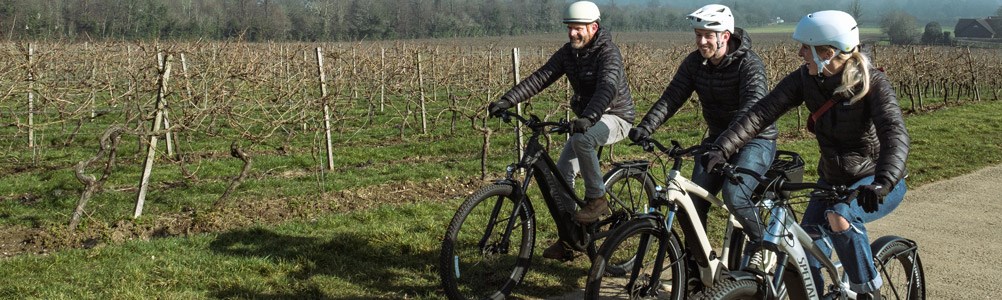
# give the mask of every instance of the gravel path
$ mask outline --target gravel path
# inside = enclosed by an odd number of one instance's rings
[[[917,241],[927,278],[927,289],[928,299],[993,299],[1002,293],[1002,231],[997,228],[1002,222],[1002,201],[1002,165],[979,170],[973,173],[950,179],[925,185],[908,191],[905,200],[891,215],[867,225],[872,240],[883,235],[899,235]]]

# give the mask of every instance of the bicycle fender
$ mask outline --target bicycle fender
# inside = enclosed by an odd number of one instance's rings
[[[511,195],[516,198],[517,198],[521,196],[521,187],[519,183],[511,179],[497,179],[492,182],[492,184],[501,185],[507,185],[512,187],[514,195]]]
[[[917,243],[912,240],[898,236],[889,235],[887,236],[883,236],[879,238],[870,244],[871,250],[874,255],[880,252],[880,250],[887,246],[889,244],[896,241],[901,241],[913,247],[917,247]]]
[[[647,173],[650,163],[649,161],[645,160],[632,160],[628,161],[613,162],[614,170],[619,169],[626,169],[631,172],[643,173]],[[610,175],[614,172],[610,172],[604,175],[607,175],[602,179],[607,180],[609,175]]]
[[[763,277],[759,274],[752,272],[746,271],[740,270],[742,271],[728,271],[727,276],[736,281],[745,280],[753,280],[761,283]]]

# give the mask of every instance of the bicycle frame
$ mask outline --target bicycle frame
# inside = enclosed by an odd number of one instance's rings
[[[799,224],[790,211],[790,207],[786,205],[778,205],[770,199],[764,199],[761,204],[771,212],[763,235],[763,247],[776,253],[778,262],[774,274],[779,274],[770,282],[772,291],[780,290],[785,274],[786,262],[793,261],[796,265],[796,273],[803,282],[807,299],[820,299],[823,287],[816,287],[808,260],[808,254],[818,259],[831,278],[840,278],[839,271],[841,264],[836,264],[818,248],[813,239]],[[848,289],[848,282],[841,280],[841,290],[847,293],[850,298],[855,299],[855,293]]]
[[[673,142],[674,148],[670,150],[654,140],[648,141],[662,152],[674,157],[673,166],[668,171],[665,182],[667,186],[664,190],[664,199],[656,198],[653,205],[669,207],[663,219],[666,233],[670,231],[677,215],[685,238],[684,242],[699,268],[700,280],[704,286],[711,286],[722,273],[731,266],[728,266],[731,234],[735,228],[741,229],[742,227],[733,216],[729,217],[723,243],[722,256],[715,251],[710,244],[706,231],[696,212],[693,198],[698,198],[720,207],[727,209],[723,202],[714,195],[681,174],[681,157],[695,150],[699,145],[683,150],[677,143]],[[655,264],[663,265],[663,257],[659,257]]]
[[[826,193],[826,197],[834,197],[838,199],[853,198],[851,190],[844,186],[834,187],[822,187],[814,183],[786,183],[781,180],[771,183],[765,178],[759,177],[760,184],[775,186],[776,190],[766,192],[765,197],[759,205],[769,211],[769,217],[764,220],[767,224],[763,233],[762,247],[776,254],[777,262],[771,280],[766,276],[761,278],[767,283],[766,299],[774,299],[784,292],[789,294],[788,286],[783,285],[787,275],[786,267],[795,266],[794,272],[798,283],[802,282],[804,290],[790,296],[799,299],[830,299],[835,296],[841,299],[855,299],[857,294],[850,289],[847,277],[842,275],[841,263],[833,260],[821,250],[813,237],[807,233],[795,218],[786,196],[780,196],[779,190],[788,191],[813,189],[817,192]],[[816,286],[808,260],[810,256],[814,257],[821,265],[833,283],[834,294],[824,295],[826,290],[824,286]],[[884,236],[870,244],[872,249],[881,249],[886,245],[896,241],[904,241],[913,248],[901,253],[911,253],[917,256],[914,251],[917,247],[912,241],[894,236]],[[754,173],[740,168],[735,168],[728,172],[738,171],[749,175]],[[827,244],[831,248],[831,241],[826,237],[816,240]],[[914,264],[912,272],[918,272],[919,264]],[[736,278],[744,275],[740,272],[736,272]],[[912,291],[909,284],[907,291]]]
[[[705,229],[696,213],[693,197],[707,201],[712,204],[727,209],[721,200],[690,180],[681,175],[680,171],[673,168],[669,173],[666,179],[667,186],[665,196],[669,208],[664,220],[666,228],[671,228],[677,214],[681,227],[685,236],[684,244],[695,253],[691,253],[699,268],[700,279],[704,285],[709,286],[728,268],[727,264],[728,260],[730,232],[735,228],[742,228],[733,217],[729,218],[727,233],[724,237],[723,256],[719,256],[711,246]],[[683,214],[678,214],[679,209]]]
[[[587,226],[581,226],[572,220],[577,206],[585,206],[584,201],[577,196],[572,187],[566,182],[553,160],[539,141],[539,136],[543,133],[545,126],[561,126],[565,124],[556,122],[541,122],[533,115],[529,120],[517,115],[511,114],[516,119],[530,127],[533,131],[526,144],[524,153],[517,163],[508,166],[506,177],[500,181],[517,187],[518,199],[511,213],[512,219],[525,209],[530,217],[535,219],[535,212],[526,192],[534,178],[537,182],[546,204],[557,226],[559,238],[573,249],[579,251],[586,251],[595,229],[604,224],[597,222]],[[509,222],[506,227],[504,236],[507,240],[515,226],[514,222]],[[492,213],[495,217],[499,213],[500,205],[496,205]],[[524,170],[525,177],[520,180],[517,175],[519,170]],[[504,199],[498,199],[499,204]]]

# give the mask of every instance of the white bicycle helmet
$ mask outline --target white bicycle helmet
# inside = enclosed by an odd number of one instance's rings
[[[793,34],[794,39],[804,44],[812,46],[821,46],[823,45],[832,46],[843,52],[852,52],[855,47],[859,44],[859,30],[856,22],[852,16],[845,12],[833,10],[827,10],[809,14],[803,17],[797,25]]]
[[[588,1],[579,1],[571,4],[564,13],[563,23],[584,23],[586,24],[596,22],[600,20],[600,12],[598,7],[595,3]]]
[[[824,60],[820,59],[814,46],[832,46],[844,53],[852,52],[859,44],[859,30],[855,19],[847,13],[841,11],[831,10],[827,10],[809,14],[803,17],[799,22],[796,27],[792,37],[797,41],[810,46],[814,61],[818,67],[818,75],[822,76],[822,70],[830,63],[830,59]]]
[[[702,29],[720,32],[728,31],[734,33],[734,17],[729,7],[718,4],[711,4],[703,7],[686,16],[689,21],[691,26],[695,29]]]

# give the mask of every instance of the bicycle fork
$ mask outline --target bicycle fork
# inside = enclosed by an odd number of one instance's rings
[[[659,294],[661,272],[667,267],[663,267],[666,259],[667,253],[668,242],[671,238],[671,229],[677,209],[677,204],[671,204],[669,208],[666,216],[661,216],[655,212],[650,212],[656,216],[660,230],[656,234],[660,234],[662,242],[658,243],[657,255],[655,259],[649,280],[639,289],[633,288],[638,284],[637,281],[644,265],[643,259],[648,250],[652,236],[651,234],[643,235],[640,240],[640,244],[635,255],[638,261],[634,263],[631,272],[630,281],[626,286],[629,291],[637,291],[635,296],[648,297],[655,297]],[[676,264],[681,262],[676,261],[671,264]]]

